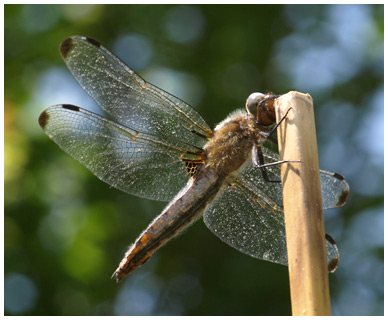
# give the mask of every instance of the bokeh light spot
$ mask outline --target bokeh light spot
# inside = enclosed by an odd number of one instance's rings
[[[149,63],[152,57],[153,53],[153,49],[151,44],[149,40],[145,37],[141,35],[137,34],[128,34],[119,37],[116,41],[114,47],[114,52],[128,65],[136,71],[145,68]]]
[[[6,311],[12,314],[23,314],[31,310],[35,307],[38,296],[38,292],[36,286],[32,280],[26,276],[21,274],[14,273],[5,276],[4,283],[4,306]]]
[[[197,7],[189,6],[176,6],[171,8],[166,17],[165,29],[168,37],[176,42],[181,43],[188,43],[192,42],[196,40],[203,34],[205,26],[205,19],[201,11]]]

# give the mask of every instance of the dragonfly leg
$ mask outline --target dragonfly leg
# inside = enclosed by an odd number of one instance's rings
[[[266,167],[268,167],[285,163],[296,162],[300,162],[300,160],[282,160],[269,163],[265,163],[264,158],[261,147],[258,145],[254,144],[252,148],[252,158],[253,166],[260,169],[264,180],[268,182],[272,182],[279,183],[282,181],[275,179],[277,180],[270,179],[267,173]]]
[[[260,146],[254,143],[252,150],[252,159],[253,165],[261,170],[264,180],[268,182],[273,182],[278,183],[282,181],[278,180],[273,180],[269,178],[267,172],[266,167],[283,164],[283,163],[296,162],[300,162],[300,160],[286,160],[278,161],[270,163],[265,163],[263,154]],[[273,128],[268,132],[260,131],[260,134],[265,138],[276,144],[278,144],[277,138],[273,136],[273,135],[277,128],[283,121],[287,116],[289,112],[292,108],[289,108],[285,114]]]
[[[277,128],[283,121],[287,116],[289,112],[292,108],[289,108],[285,114],[273,128],[268,132],[260,131],[260,134],[267,139],[277,144],[277,140],[276,138],[272,136],[276,130]]]

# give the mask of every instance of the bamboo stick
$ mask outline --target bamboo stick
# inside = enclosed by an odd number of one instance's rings
[[[330,301],[323,215],[317,146],[312,96],[305,94],[293,91],[278,98],[276,106],[277,119],[279,119],[292,107],[286,118],[278,128],[278,137],[280,160],[300,160],[301,162],[290,162],[281,166],[281,176],[283,187],[283,199],[285,218],[288,258],[291,297],[292,309],[292,314],[298,316],[331,315]]]

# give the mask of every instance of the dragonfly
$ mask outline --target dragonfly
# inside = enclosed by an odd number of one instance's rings
[[[180,99],[146,81],[96,40],[82,36],[72,36],[63,41],[60,46],[60,53],[66,65],[81,86],[109,116],[105,117],[73,105],[66,104],[50,106],[39,115],[39,123],[44,132],[66,152],[86,167],[100,179],[115,188],[139,197],[169,202],[165,209],[150,224],[129,248],[112,277],[118,281],[145,263],[153,253],[197,219],[202,216],[207,227],[224,242],[243,253],[259,259],[287,265],[287,252],[279,165],[283,163],[269,145],[277,142],[273,134],[277,126],[274,105],[277,96],[272,94],[252,93],[247,100],[245,109],[235,111],[213,129],[195,109]],[[340,174],[320,170],[323,209],[339,207],[345,204],[349,194],[349,185]],[[326,244],[328,271],[335,271],[339,261],[339,252],[336,244],[330,236],[326,235]]]

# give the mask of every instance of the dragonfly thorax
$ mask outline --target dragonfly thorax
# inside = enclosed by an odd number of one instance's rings
[[[227,175],[239,169],[240,167],[248,158],[255,140],[260,139],[260,137],[253,134],[252,129],[255,120],[251,117],[247,117],[243,111],[240,110],[232,114],[218,125],[215,129],[213,138],[203,147],[206,154],[206,165],[214,168],[221,174]]]

